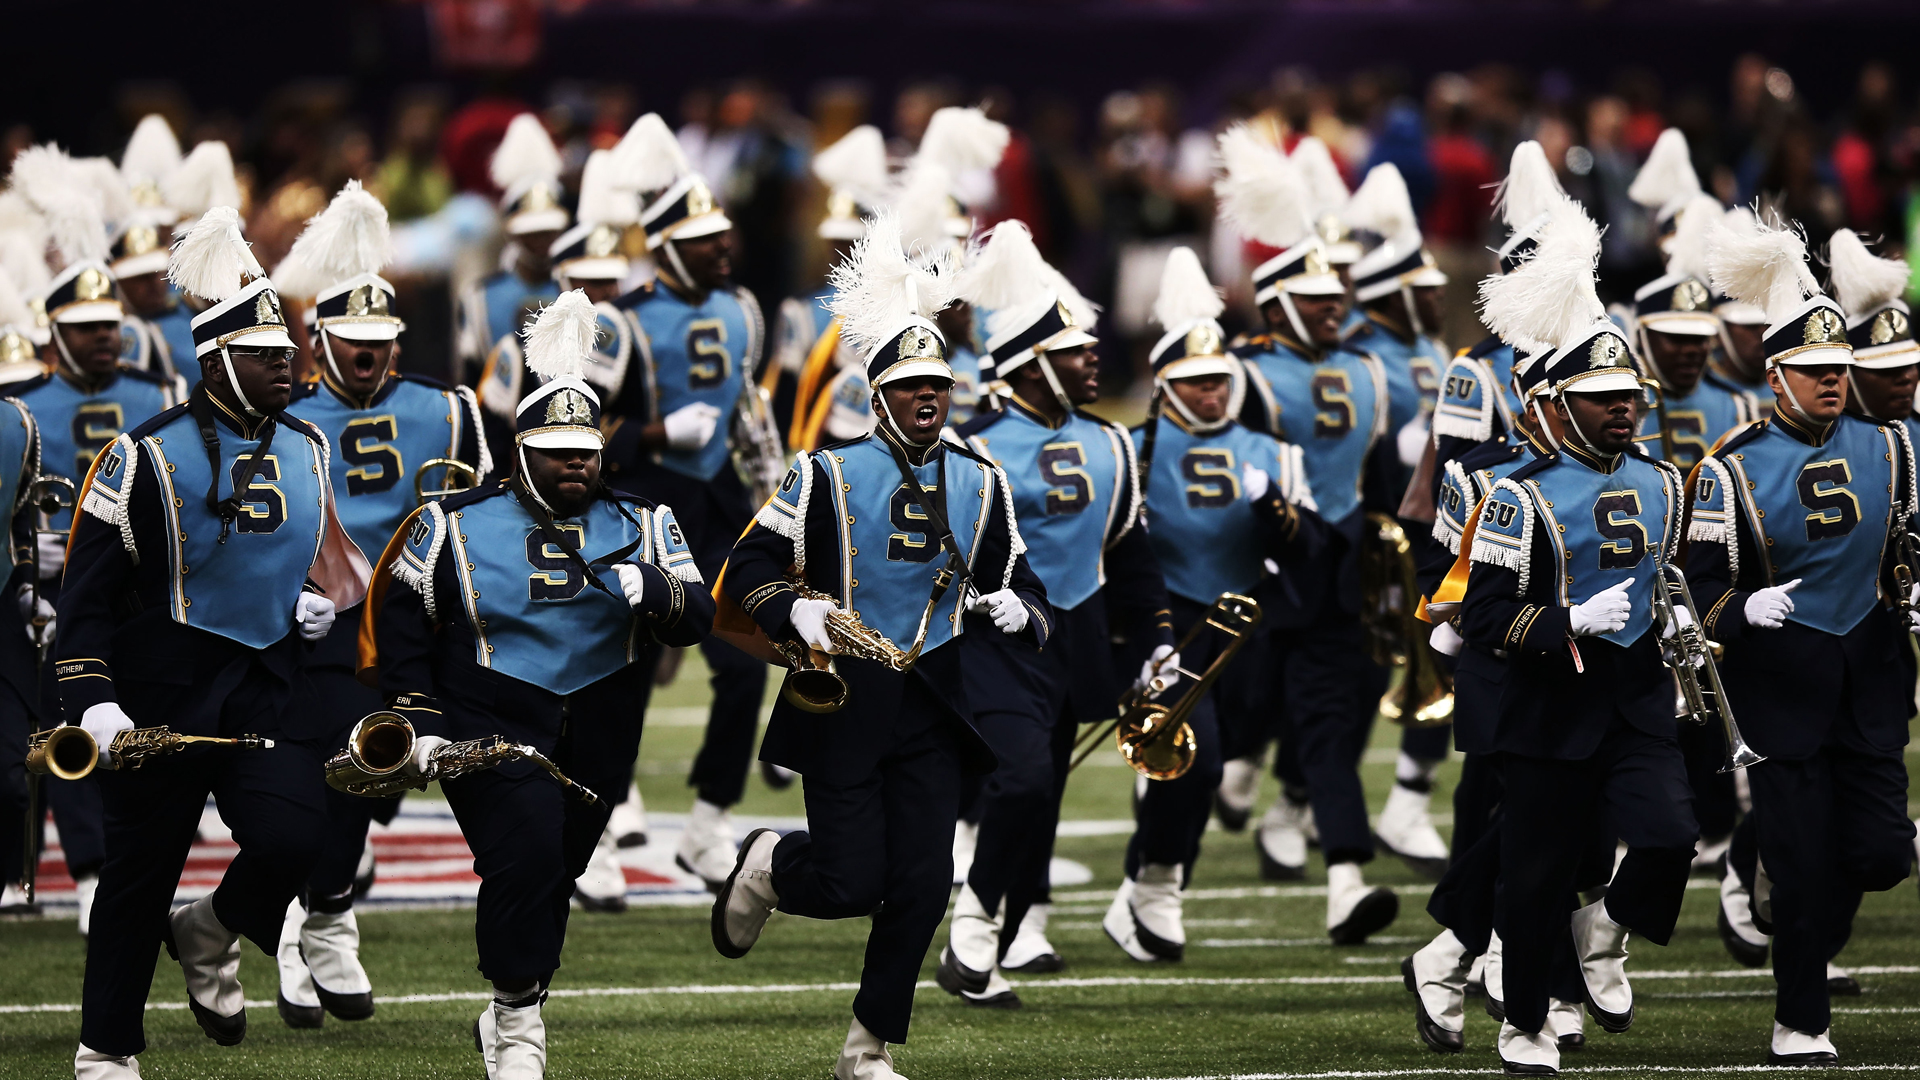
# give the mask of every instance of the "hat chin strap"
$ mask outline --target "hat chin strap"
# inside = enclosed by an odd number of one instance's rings
[[[1404,281],[1399,284],[1399,294],[1403,301],[1412,333],[1415,338],[1423,336],[1427,333],[1415,302],[1411,286]]]
[[[219,347],[225,371],[228,377],[230,388],[248,415],[256,417],[264,415],[253,406],[242,389],[237,378],[229,350],[227,345],[223,344]]]
[[[666,252],[670,264],[676,280],[686,289],[693,290],[695,286],[677,251],[676,243],[672,238],[665,239],[661,246]]]
[[[1646,328],[1636,322],[1635,332],[1641,355],[1645,358],[1648,369],[1663,390],[1669,385],[1664,373],[1654,356],[1647,333]]]
[[[531,472],[524,454],[525,448],[524,444],[517,441],[515,448],[521,475],[525,480],[524,486],[527,491],[550,516],[559,517],[554,509],[545,499],[532,479]]]
[[[91,380],[87,374],[72,357],[66,345],[58,323],[52,326],[52,337],[62,361],[66,365],[76,378],[90,384]]]
[[[1172,406],[1175,411],[1190,430],[1198,434],[1208,434],[1223,429],[1232,421],[1231,409],[1224,413],[1219,420],[1208,422],[1200,420],[1187,406],[1171,386],[1170,381],[1155,375],[1155,381],[1161,392],[1163,402]]]
[[[1282,286],[1279,292],[1277,298],[1297,338],[1304,348],[1314,349],[1312,341],[1289,295]]]
[[[1578,439],[1582,447],[1597,457],[1606,458],[1614,456],[1599,450],[1593,442],[1585,433],[1574,416],[1573,409],[1566,409],[1568,425]],[[1559,391],[1554,395],[1556,399],[1561,401],[1565,406],[1565,391]]]
[[[1784,366],[1770,358],[1767,363],[1768,368],[1778,372],[1781,391],[1791,408],[1802,417],[1804,421],[1810,424],[1816,423],[1794,394],[1783,370]]]
[[[880,434],[896,444],[913,459],[918,455],[917,464],[924,464],[926,454],[939,445],[939,437],[925,446],[916,443],[904,433],[887,407],[880,386],[875,386],[872,390],[870,401],[877,418],[876,428],[885,428]]]
[[[1055,399],[1062,409],[1065,418],[1071,418],[1075,412],[1075,407],[1066,394],[1047,355],[1043,352],[1035,358]]]
[[[1556,452],[1561,449],[1560,443],[1554,436],[1541,400],[1538,396],[1531,398],[1528,406],[1532,412],[1536,420],[1541,438],[1546,442],[1550,449]]]

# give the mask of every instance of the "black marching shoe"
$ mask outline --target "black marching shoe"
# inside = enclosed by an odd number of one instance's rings
[[[959,962],[949,946],[942,949],[940,965],[936,971],[936,983],[949,994],[959,996],[966,992],[979,993],[986,989],[992,973],[976,971]]]
[[[1439,1026],[1432,1020],[1419,995],[1413,964],[1413,956],[1408,956],[1402,959],[1400,967],[1407,991],[1413,993],[1416,1009],[1416,1031],[1422,1042],[1432,1051],[1444,1053],[1461,1053],[1464,1046],[1464,1033],[1449,1031]]]
[[[1214,799],[1214,811],[1223,830],[1235,833],[1244,832],[1251,818],[1251,807],[1243,808],[1235,808],[1228,803],[1216,792]]]
[[[324,1026],[325,1009],[319,1006],[301,1006],[290,1001],[282,994],[277,994],[278,1012],[283,1021],[291,1029],[320,1029]]]

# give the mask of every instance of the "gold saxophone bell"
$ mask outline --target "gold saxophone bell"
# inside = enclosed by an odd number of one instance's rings
[[[591,790],[569,778],[559,767],[531,746],[506,743],[500,736],[446,743],[433,751],[424,773],[404,768],[413,756],[417,737],[410,722],[396,711],[379,710],[361,719],[349,733],[346,746],[329,758],[322,769],[328,786],[351,795],[376,798],[413,790],[424,790],[430,782],[452,779],[517,760],[526,760],[550,775],[566,792],[597,806],[600,798]]]
[[[835,712],[844,707],[849,697],[849,685],[838,673],[833,657],[798,642],[780,642],[774,646],[787,660],[790,669],[781,687],[781,698],[802,711],[819,714]]]
[[[895,671],[905,672],[912,668],[924,644],[936,600],[930,599],[920,621],[913,645],[905,651],[880,632],[865,625],[856,613],[839,607],[837,598],[810,587],[796,575],[788,575],[789,584],[801,599],[824,600],[837,605],[826,617],[825,629],[836,651],[831,656],[798,641],[772,642],[774,648],[786,660],[789,670],[781,688],[781,698],[800,710],[816,714],[836,712],[845,706],[849,697],[849,686],[837,670],[836,656],[848,656],[877,662]]]
[[[473,488],[479,481],[478,471],[472,466],[460,460],[449,458],[433,458],[426,461],[415,471],[414,486],[417,499],[422,502],[440,498]],[[446,470],[442,478],[442,486],[438,488],[428,488],[428,472],[436,468],[442,468]]]
[[[329,786],[349,794],[366,794],[369,787],[390,782],[412,756],[416,736],[410,722],[398,713],[381,709],[361,719],[349,733],[345,748],[330,757],[324,766],[324,777]]]
[[[91,734],[77,726],[65,725],[36,734],[30,738],[25,768],[36,775],[49,775],[61,780],[78,780],[90,775],[99,764],[100,755],[97,743]]]
[[[1433,727],[1451,723],[1454,707],[1452,677],[1439,667],[1427,642],[1428,625],[1417,617],[1419,593],[1411,544],[1402,526],[1385,514],[1368,512],[1359,555],[1362,587],[1362,619],[1374,664],[1397,670],[1398,678],[1378,702],[1378,711],[1390,720],[1408,727]]]

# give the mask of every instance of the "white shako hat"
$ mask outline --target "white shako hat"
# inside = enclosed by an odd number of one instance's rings
[[[200,216],[217,206],[240,208],[242,201],[242,194],[229,148],[222,140],[208,140],[194,146],[171,175],[161,181],[161,190],[166,203],[180,215],[173,229],[175,241],[191,229]]]
[[[1224,309],[1224,301],[1209,280],[1199,258],[1192,249],[1181,245],[1169,252],[1153,309],[1154,320],[1166,330],[1150,351],[1150,363],[1155,379],[1171,380],[1212,375],[1233,375],[1236,369],[1235,361],[1226,353],[1223,331],[1217,320]]]
[[[899,221],[892,209],[883,209],[866,220],[865,235],[829,275],[834,292],[827,307],[841,321],[842,337],[864,361],[869,384],[876,391],[887,383],[925,374],[952,380],[945,339],[932,320],[956,298],[957,254],[950,249],[910,253],[903,248]]]
[[[615,148],[616,170],[623,183],[644,195],[645,203],[640,215],[649,251],[657,251],[670,240],[685,240],[711,235],[731,229],[734,225],[717,203],[706,179],[694,170],[674,133],[656,112],[640,116]],[[669,248],[669,258],[677,275],[683,275],[677,255]]]
[[[1725,324],[1764,327],[1768,321],[1765,310],[1755,305],[1732,299],[1711,283],[1709,275],[1714,314]],[[1710,261],[1712,252],[1724,239],[1754,232],[1759,222],[1751,208],[1737,205],[1726,210],[1718,223],[1708,229],[1708,256]]]
[[[1409,314],[1415,313],[1410,295],[1411,288],[1446,285],[1447,279],[1423,244],[1409,192],[1398,167],[1388,162],[1373,167],[1348,202],[1344,217],[1356,232],[1370,233],[1379,238],[1378,243],[1351,267],[1356,300],[1364,303],[1400,292],[1407,297]]]
[[[392,259],[393,249],[386,207],[356,180],[349,180],[321,212],[310,220],[275,274],[284,293],[297,296],[306,291],[287,279],[286,270],[294,269],[311,284],[313,328],[344,339],[381,342],[394,340],[404,325],[395,313],[395,287],[379,274]],[[322,343],[331,364],[330,345]]]
[[[1634,368],[1629,347],[1619,327],[1609,319],[1598,295],[1594,268],[1600,252],[1600,231],[1578,203],[1564,196],[1548,211],[1548,220],[1536,231],[1536,245],[1513,272],[1484,278],[1479,287],[1484,324],[1517,349],[1538,356],[1533,362],[1556,396],[1570,392],[1591,393],[1641,389],[1643,383]]]
[[[119,169],[143,222],[152,225],[172,225],[180,218],[180,211],[165,200],[164,187],[183,163],[183,151],[166,118],[158,114],[147,114],[137,124],[123,151]],[[159,269],[164,270],[164,260]]]
[[[820,239],[839,241],[859,240],[865,233],[864,217],[886,202],[889,182],[886,148],[883,135],[874,125],[864,124],[856,127],[830,145],[814,154],[811,167],[815,176],[828,190],[827,213],[816,228]]]
[[[1049,352],[1095,344],[1099,339],[1091,333],[1098,310],[1040,255],[1025,223],[1010,218],[994,226],[960,275],[959,298],[988,313],[986,350],[992,366],[989,381],[1003,382],[1009,373]]]
[[[1710,247],[1709,267],[1714,286],[1732,298],[1762,308],[1770,319],[1763,333],[1763,353],[1769,366],[1798,365],[1853,364],[1853,350],[1846,331],[1846,315],[1838,303],[1823,294],[1809,267],[1805,241],[1795,229],[1758,223],[1752,231],[1743,233],[1723,232]]]
[[[1920,344],[1914,340],[1908,306],[1900,297],[1906,292],[1912,270],[1904,260],[1873,256],[1859,236],[1847,228],[1835,231],[1829,242],[1830,287],[1847,315],[1847,336],[1852,346],[1855,366],[1870,369],[1889,369],[1920,363]]]
[[[507,234],[512,235],[564,230],[569,223],[561,180],[563,165],[558,149],[538,116],[530,112],[514,116],[489,161],[489,178],[502,192],[499,207]]]
[[[1218,137],[1218,160],[1221,172],[1213,184],[1221,215],[1243,236],[1282,250],[1252,271],[1256,303],[1280,300],[1303,343],[1307,338],[1288,297],[1295,295],[1343,295],[1346,289],[1332,267],[1325,242],[1314,230],[1311,194],[1299,167],[1245,121],[1234,124]]]
[[[1306,182],[1315,231],[1324,242],[1329,262],[1336,266],[1347,266],[1359,260],[1363,253],[1362,246],[1353,238],[1351,223],[1343,216],[1350,196],[1345,179],[1325,142],[1318,137],[1309,135],[1298,140],[1289,156]]]
[[[584,376],[601,330],[595,307],[581,289],[567,291],[543,309],[523,332],[525,360],[528,369],[542,384],[522,398],[516,408],[515,444],[538,449],[602,449],[605,441],[600,427],[601,401]]]
[[[42,295],[42,309],[50,324],[71,324],[121,321],[123,312],[107,262],[109,236],[100,194],[77,161],[51,143],[23,149],[13,161],[9,184],[41,218],[57,265]],[[55,339],[66,361],[64,344]]]
[[[1709,285],[1708,254],[1711,235],[1724,217],[1719,201],[1712,196],[1700,192],[1684,201],[1677,214],[1678,223],[1667,246],[1667,273],[1644,285],[1634,293],[1634,322],[1637,328],[1676,335],[1715,337],[1721,332]]]
[[[235,378],[229,348],[296,348],[288,333],[282,301],[244,238],[239,213],[231,206],[214,206],[199,216],[192,229],[175,239],[168,270],[169,280],[183,291],[211,305],[190,321],[196,359],[218,352],[232,387],[246,411],[258,414]]]
[[[556,238],[549,249],[553,279],[567,283],[590,281],[621,281],[628,275],[631,266],[621,247],[626,230],[640,220],[637,189],[619,176],[620,157],[612,150],[598,149],[590,153],[582,169],[575,224]]]
[[[49,242],[47,222],[23,195],[14,190],[0,190],[0,263],[11,278],[28,310],[28,321],[14,327],[37,346],[45,346],[51,339],[50,323],[46,316],[44,299],[52,277],[45,257]]]
[[[1546,225],[1553,207],[1566,196],[1541,144],[1534,140],[1526,140],[1516,145],[1510,157],[1509,171],[1500,183],[1496,198],[1496,211],[1510,233],[1497,252],[1497,273],[1511,272],[1531,251],[1537,240],[1537,232]]]

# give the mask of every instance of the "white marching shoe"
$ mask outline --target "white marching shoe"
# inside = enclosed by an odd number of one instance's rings
[[[1376,838],[1387,851],[1400,858],[1417,873],[1436,880],[1445,873],[1449,853],[1447,845],[1433,825],[1430,814],[1431,791],[1416,790],[1396,781],[1376,825]]]
[[[1629,931],[1606,915],[1604,899],[1575,910],[1571,920],[1574,947],[1587,997],[1586,1005],[1590,1013],[1603,1030],[1615,1034],[1627,1031],[1634,1019],[1633,997],[1625,970]]]
[[[737,853],[729,810],[697,799],[689,814],[674,861],[683,871],[699,876],[710,890],[717,892],[732,868]]]
[[[1311,815],[1310,807],[1304,803],[1294,803],[1284,792],[1276,796],[1274,803],[1261,819],[1255,832],[1255,844],[1259,859],[1261,875],[1264,880],[1295,881],[1305,879],[1307,855],[1307,823]]]
[[[1222,828],[1231,832],[1240,832],[1246,828],[1257,800],[1263,761],[1258,757],[1233,759],[1224,763],[1221,783],[1215,793],[1214,809]]]
[[[936,982],[944,990],[971,1005],[1000,1008],[1019,1008],[1021,1003],[999,968],[999,943],[1005,915],[1006,902],[1003,896],[995,912],[988,913],[969,884],[960,889],[951,921],[949,943],[942,951],[940,965],[936,972]]]
[[[884,1042],[865,1028],[857,1018],[852,1023],[840,1056],[833,1071],[834,1080],[906,1080],[894,1070],[892,1060]]]
[[[1567,1001],[1556,998],[1549,998],[1549,1008],[1543,1033],[1553,1036],[1561,1052],[1585,1049],[1584,1021],[1580,1003]]]
[[[1524,1032],[1503,1021],[1498,1038],[1498,1051],[1506,1076],[1558,1076],[1560,1053],[1557,1041],[1553,1035],[1544,1030],[1537,1034]]]
[[[1416,1030],[1423,1043],[1436,1052],[1457,1053],[1463,1049],[1464,1017],[1467,977],[1473,962],[1451,929],[1445,929],[1426,945],[1402,961],[1401,969],[1406,989],[1416,995]]]
[[[739,849],[732,870],[718,890],[711,914],[711,934],[716,950],[729,959],[742,958],[753,947],[780,900],[771,880],[772,857],[779,840],[778,832],[763,827],[750,833]]]
[[[1398,898],[1390,889],[1380,887],[1368,888],[1357,863],[1338,863],[1328,866],[1328,901],[1326,923],[1328,933],[1335,945],[1362,945],[1367,937],[1385,928],[1398,917]]]
[[[91,915],[99,883],[98,873],[83,875],[75,880],[75,890],[78,907],[77,930],[85,938],[90,933]]]
[[[301,948],[301,933],[307,914],[299,899],[290,902],[276,950],[276,962],[279,978],[277,1009],[287,1027],[298,1029],[315,1029],[323,1026],[325,1011],[312,983],[311,974]]]
[[[358,956],[360,940],[355,912],[350,908],[343,912],[307,912],[300,933],[300,950],[308,970],[313,991],[326,1011],[341,1020],[355,1021],[371,1018],[375,1010],[370,980]]]
[[[1836,1065],[1838,1061],[1837,1051],[1830,1038],[1830,1029],[1816,1034],[1803,1032],[1782,1025],[1776,1021],[1774,1025],[1768,1058],[1769,1064],[1819,1067]]]
[[[1012,942],[1008,944],[999,964],[1003,971],[1027,974],[1055,973],[1066,969],[1065,961],[1045,936],[1051,909],[1051,903],[1040,903],[1030,906],[1019,927]]]
[[[482,1054],[487,1080],[543,1080],[547,1056],[546,1035],[542,1010],[547,994],[540,990],[530,998],[511,1003],[495,999],[490,1001],[474,1026],[475,1046]]]
[[[1689,871],[1694,875],[1707,876],[1716,876],[1726,869],[1725,862],[1731,844],[1732,834],[1728,834],[1712,840],[1703,837],[1696,839],[1696,852]]]
[[[0,915],[16,916],[39,915],[41,910],[37,902],[29,902],[23,885],[12,883],[7,883],[0,887]]]
[[[583,873],[574,881],[574,896],[584,910],[605,913],[624,912],[627,908],[627,884],[623,867],[620,862],[617,835],[611,824],[602,833]]]
[[[191,1011],[204,1032],[220,1045],[237,1045],[246,1035],[245,997],[239,979],[240,952],[238,935],[224,927],[214,914],[211,894],[175,910],[170,915],[165,943],[170,955],[179,962],[184,973]]]
[[[1183,896],[1180,867],[1149,864],[1141,867],[1136,878],[1124,879],[1102,922],[1103,931],[1130,957],[1139,962],[1176,961],[1183,959],[1185,938],[1182,918]]]
[[[956,822],[953,846],[953,874],[952,883],[957,886],[965,884],[975,855],[978,833],[978,825],[961,819]]]
[[[112,1056],[93,1050],[82,1043],[78,1045],[74,1060],[74,1070],[75,1080],[137,1080],[141,1075],[140,1067],[136,1056]]]
[[[614,807],[609,826],[614,835],[617,847],[624,848],[644,846],[648,841],[648,828],[644,803],[636,783],[630,783],[626,799]]]
[[[1486,999],[1485,1010],[1493,1019],[1504,1022],[1506,1017],[1505,1010],[1503,943],[1497,932],[1491,933],[1488,952],[1484,955],[1481,970],[1483,991]]]
[[[1744,967],[1757,968],[1766,963],[1770,947],[1770,936],[1760,931],[1755,924],[1752,909],[1752,897],[1733,868],[1728,866],[1722,879],[1719,892],[1719,905],[1716,919],[1719,935],[1729,954]]]

